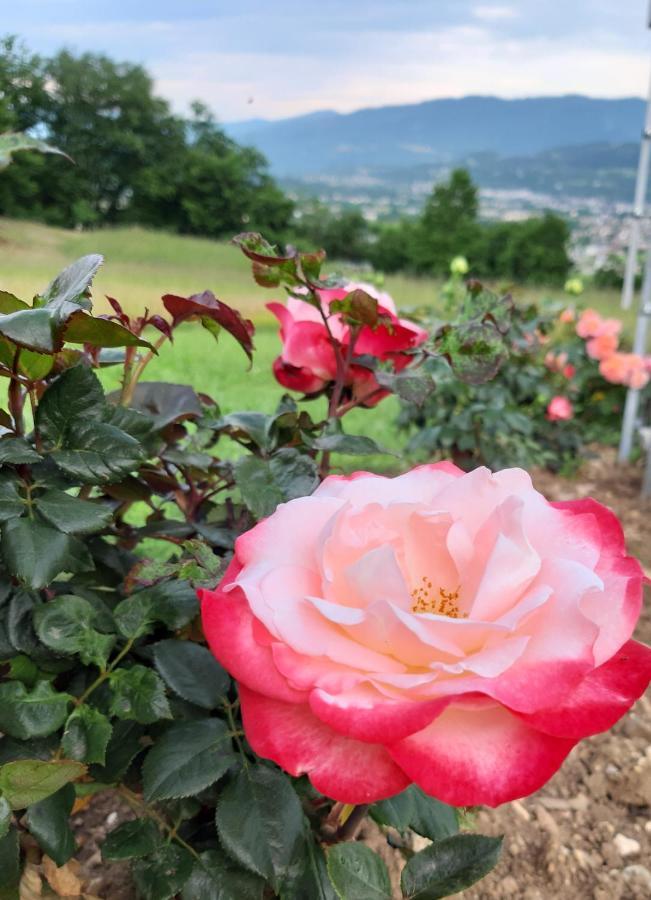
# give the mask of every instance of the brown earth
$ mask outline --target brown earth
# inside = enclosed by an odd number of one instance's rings
[[[641,900],[651,898],[651,698],[647,696],[610,732],[586,740],[574,749],[556,776],[540,791],[524,800],[508,804],[496,810],[481,809],[476,815],[476,829],[484,834],[505,834],[503,854],[497,868],[479,884],[457,896],[472,900]],[[570,480],[543,471],[533,472],[534,483],[550,499],[560,500],[591,496],[614,509],[622,521],[631,553],[639,557],[651,576],[651,503],[642,504],[639,497],[641,466],[617,466],[612,448],[593,448],[578,475]],[[106,833],[131,814],[111,794],[102,795],[74,820],[81,848],[79,855],[89,892],[105,900],[132,900],[133,894],[126,865],[103,865],[98,847]],[[397,886],[402,861],[376,827],[368,822],[360,836],[385,856]],[[636,638],[651,644],[651,598],[647,590],[647,604],[636,633]]]

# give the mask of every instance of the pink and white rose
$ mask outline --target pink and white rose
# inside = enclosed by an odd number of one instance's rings
[[[318,309],[306,301],[289,296],[286,305],[274,301],[266,306],[279,321],[282,350],[273,365],[274,376],[285,387],[308,394],[319,393],[337,378],[336,356],[321,314]],[[412,322],[398,317],[394,302],[389,294],[378,291],[370,285],[349,283],[345,287],[317,292],[333,338],[338,342],[344,356],[350,344],[351,330],[339,313],[330,311],[332,301],[340,300],[356,289],[362,289],[377,300],[380,313],[386,320],[375,328],[363,325],[355,342],[354,356],[370,356],[378,360],[391,363],[396,373],[410,364],[412,357],[408,352],[422,344],[427,338],[427,332]],[[372,371],[361,365],[353,363],[346,368],[345,383],[355,400],[366,406],[375,406],[388,392],[382,391]]]
[[[643,692],[651,676],[651,650],[630,639],[641,609],[643,574],[638,562],[627,555],[622,531],[615,515],[592,499],[551,503],[533,488],[529,475],[517,468],[493,474],[483,467],[467,474],[450,463],[437,463],[391,478],[360,472],[348,477],[329,476],[311,496],[288,502],[237,540],[234,557],[218,589],[200,591],[204,630],[214,654],[239,682],[244,729],[252,749],[296,776],[307,774],[317,790],[344,803],[372,802],[396,794],[413,782],[430,794],[454,805],[497,804],[532,793],[549,779],[579,739],[610,728]]]

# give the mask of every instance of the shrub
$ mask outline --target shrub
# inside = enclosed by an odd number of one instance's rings
[[[379,450],[367,437],[344,434],[340,419],[355,403],[345,399],[343,379],[335,381],[340,401],[328,421],[315,422],[286,395],[272,416],[253,411],[222,415],[213,399],[187,385],[143,381],[143,373],[159,347],[190,319],[217,336],[227,331],[251,358],[254,327],[208,291],[189,297],[163,296],[164,314],[129,318],[114,299],[110,318],[93,316],[89,286],[102,258],[88,255],[65,270],[30,305],[7,292],[0,292],[0,373],[8,379],[7,408],[0,411],[0,551],[0,891],[10,898],[42,871],[34,861],[33,844],[70,878],[75,874],[66,866],[76,850],[69,817],[76,802],[110,788],[132,809],[135,817],[111,832],[101,849],[105,860],[130,860],[137,892],[148,900],[260,897],[326,898],[369,895],[390,896],[385,865],[369,848],[349,842],[367,809],[352,810],[319,794],[302,778],[292,779],[251,751],[243,736],[236,686],[204,645],[195,588],[216,585],[238,535],[287,500],[310,493],[328,467],[330,451],[353,454]],[[403,884],[409,897],[428,887],[437,897],[471,883],[492,867],[501,841],[460,833],[457,811],[413,788],[369,810],[377,822],[406,834],[411,829],[438,842],[409,863]],[[316,290],[332,284],[320,279],[321,254],[279,256],[255,234],[238,239],[260,284],[285,287],[316,304]],[[440,346],[463,377],[492,375],[504,352],[503,332],[484,314],[447,329]],[[355,366],[367,366],[384,387],[417,400],[434,387],[426,373],[392,371],[371,358],[355,358]],[[353,331],[378,320],[378,301],[361,290],[338,300],[341,317]],[[122,368],[121,388],[107,396],[98,373],[108,365]],[[219,449],[230,441],[239,449],[226,460]],[[326,857],[323,846],[340,842]]]

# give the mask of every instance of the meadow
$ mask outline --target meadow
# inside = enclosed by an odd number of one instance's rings
[[[201,327],[189,324],[181,330],[172,346],[166,345],[147,370],[146,379],[190,384],[214,398],[224,413],[255,407],[271,413],[283,392],[271,375],[271,364],[279,348],[275,319],[264,308],[275,294],[256,285],[251,276],[249,263],[234,245],[198,238],[181,236],[134,227],[90,232],[75,232],[27,222],[0,219],[0,287],[26,299],[43,289],[56,273],[80,256],[97,251],[105,256],[105,264],[95,281],[94,300],[96,312],[109,312],[106,294],[119,299],[127,313],[138,314],[147,306],[151,311],[162,310],[159,299],[165,292],[186,295],[208,289],[252,319],[256,326],[254,359],[250,369],[245,356],[228,334],[217,342]],[[374,413],[359,409],[348,416],[345,425],[350,433],[364,433],[395,453],[406,443],[393,426],[398,402],[391,396]],[[440,284],[432,279],[395,275],[386,277],[386,287],[400,308],[436,306]],[[617,292],[588,289],[580,301],[607,314],[623,317],[629,334],[634,320],[632,314],[621,314]],[[522,300],[560,293],[543,287],[502,285]],[[314,419],[325,414],[325,403],[320,399],[308,405]],[[116,386],[118,371],[108,369],[102,375],[107,387]],[[363,279],[365,273],[343,266],[345,273]],[[333,262],[329,271],[342,271],[342,267]],[[361,458],[355,462],[370,465],[371,459]],[[383,457],[383,468],[390,464],[391,457]]]

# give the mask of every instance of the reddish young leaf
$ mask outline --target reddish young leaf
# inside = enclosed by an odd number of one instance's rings
[[[154,327],[172,341],[172,327],[170,323],[160,315],[153,315],[144,322]]]
[[[172,328],[186,320],[195,317],[212,320],[229,332],[243,348],[247,355],[251,360],[253,347],[252,336],[254,332],[254,327],[251,321],[243,318],[239,312],[218,300],[210,290],[187,298],[169,294],[164,295],[162,299],[163,305],[172,317]]]

